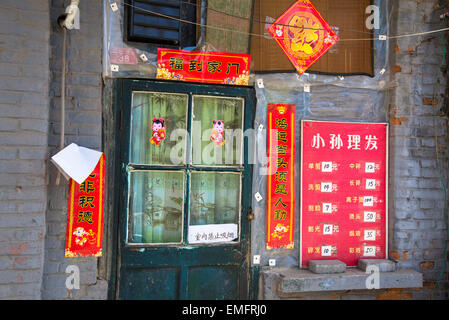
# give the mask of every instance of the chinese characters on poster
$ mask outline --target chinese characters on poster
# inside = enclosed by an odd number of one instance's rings
[[[294,223],[295,201],[294,162],[295,164],[295,106],[287,104],[268,104],[268,156],[267,193],[268,197],[267,202],[267,240],[266,247],[268,250],[276,248],[294,249]]]
[[[316,121],[302,121],[301,202],[301,238],[300,259],[302,267],[306,267],[309,260],[319,260],[336,259],[344,262],[349,266],[356,266],[359,259],[364,258],[386,259],[387,249],[387,143],[388,129],[387,124],[322,122]]]
[[[66,241],[65,257],[75,257],[98,256],[102,255],[103,208],[104,204],[104,183],[105,157],[103,153],[94,170],[85,181],[79,184],[70,178],[69,193],[67,230]]]
[[[163,79],[221,84],[242,85],[248,85],[251,55],[246,54],[228,53],[218,52],[188,51],[158,48],[157,61],[157,70],[156,79]]]

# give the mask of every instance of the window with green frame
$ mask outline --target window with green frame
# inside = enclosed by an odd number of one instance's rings
[[[236,96],[220,96],[187,92],[176,93],[157,91],[133,91],[129,123],[128,176],[128,215],[127,244],[179,245],[183,243],[188,244],[194,230],[201,226],[212,225],[226,228],[233,227],[237,230],[235,236],[222,241],[231,243],[239,240],[239,235],[242,205],[242,189],[243,177],[248,167],[244,163],[245,98]],[[217,131],[213,129],[218,122],[223,125],[223,132],[218,134],[222,140],[218,141],[211,138]],[[162,126],[164,135],[154,133],[160,132]]]

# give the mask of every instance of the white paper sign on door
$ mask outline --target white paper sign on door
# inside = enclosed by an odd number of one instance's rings
[[[189,225],[188,240],[189,244],[208,243],[227,242],[236,240],[238,237],[238,224],[208,224],[206,225]]]

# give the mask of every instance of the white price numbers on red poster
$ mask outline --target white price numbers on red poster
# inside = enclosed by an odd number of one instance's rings
[[[376,222],[376,213],[374,212],[364,212],[364,222]]]
[[[374,246],[364,246],[363,252],[363,256],[370,257],[372,257],[376,255],[376,247]]]
[[[333,226],[330,224],[324,224],[323,227],[323,235],[332,235],[333,230]]]
[[[321,192],[332,192],[332,182],[321,182]]]
[[[372,196],[367,196],[363,197],[363,206],[368,206],[370,207],[374,205],[374,197]]]
[[[332,254],[332,246],[322,246],[322,256],[331,256]]]
[[[332,162],[322,162],[321,167],[322,168],[322,172],[332,172]]]
[[[322,212],[325,213],[332,213],[332,203],[323,203],[322,208]]]
[[[373,163],[368,163],[368,161],[365,165],[365,173],[374,173],[375,171],[375,164]]]
[[[367,179],[366,182],[366,189],[369,190],[374,190],[376,187],[376,180],[374,179]]]
[[[374,230],[365,230],[364,233],[364,240],[367,241],[375,241],[376,239],[376,231]]]

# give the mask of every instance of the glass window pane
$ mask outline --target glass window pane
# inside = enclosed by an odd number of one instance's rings
[[[188,99],[188,95],[182,94],[174,94],[150,92],[134,92],[133,95],[131,119],[131,129],[130,154],[129,159],[130,163],[137,164],[178,165],[185,164],[186,136]],[[173,133],[173,139],[170,138]]]
[[[196,165],[219,166],[236,166],[242,164],[243,154],[243,113],[244,99],[240,98],[201,96],[193,96],[192,146],[192,164]]]
[[[128,243],[178,243],[182,242],[183,217],[184,199],[184,173],[180,171],[130,171],[129,196]]]
[[[221,235],[222,231],[229,232],[231,229],[235,237],[220,237],[221,241],[214,242],[231,241],[238,239],[238,228],[240,217],[240,191],[241,177],[240,173],[206,172],[191,172],[189,214],[189,242],[192,243],[191,238],[191,233],[200,230],[205,233],[208,237],[207,241],[214,240],[209,238],[211,233],[214,237],[217,234]],[[221,225],[222,227],[213,225]]]

